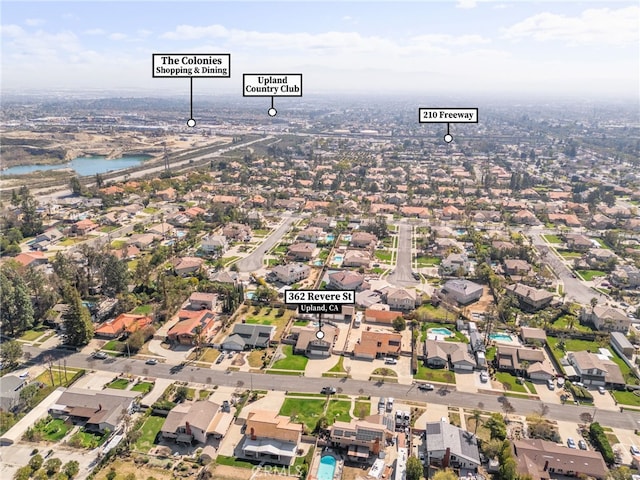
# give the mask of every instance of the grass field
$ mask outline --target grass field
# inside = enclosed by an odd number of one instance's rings
[[[144,315],[149,315],[151,314],[153,310],[153,306],[151,305],[141,305],[137,307],[132,311],[133,314]]]
[[[25,331],[20,338],[20,340],[31,342],[37,339],[42,336],[45,332],[47,328],[40,328],[38,329]]]
[[[109,388],[125,390],[128,386],[130,382],[126,379],[122,378],[118,378],[106,386]]]
[[[276,326],[276,332],[275,339],[279,340],[283,330],[291,317],[294,315],[296,311],[285,309],[283,316],[277,316],[278,312],[278,309],[264,307],[252,315],[247,315],[245,318],[245,323],[253,324],[272,325]]]
[[[342,400],[334,400],[329,402],[326,412],[326,416],[330,425],[337,421],[349,422],[351,418],[349,411],[351,407],[351,402]]]
[[[286,358],[277,361],[273,364],[271,368],[275,369],[290,370],[298,370],[302,371],[305,369],[308,362],[308,358],[304,356],[298,355],[294,355],[292,351],[293,346],[289,345],[284,345],[282,348],[283,353],[286,355]]]
[[[441,263],[441,259],[437,257],[425,256],[417,256],[415,260],[416,260],[418,267],[422,267],[435,266],[440,264]]]
[[[391,251],[385,250],[381,250],[383,251],[376,250],[375,253],[375,258],[379,260],[387,263],[391,261],[393,255]]]
[[[497,372],[495,375],[496,379],[503,387],[507,387],[506,390],[523,393],[527,393],[527,390],[524,385],[517,383],[515,376],[507,372]]]
[[[367,416],[370,415],[371,411],[371,403],[369,402],[360,401],[356,401],[354,408],[354,414],[358,418],[362,419]]]
[[[284,401],[278,414],[290,417],[292,421],[302,423],[304,424],[308,432],[312,432],[315,428],[318,420],[323,413],[325,401],[323,400],[317,400],[297,398],[288,398]]]
[[[418,372],[414,376],[415,379],[420,380],[424,380],[444,383],[448,383],[455,384],[455,374],[449,370],[443,369],[432,369],[423,365],[424,364],[419,363],[418,368]]]
[[[607,275],[606,272],[601,271],[597,270],[579,270],[575,271],[586,281],[589,281],[595,279],[593,278],[603,277]]]
[[[52,419],[48,417],[49,421],[44,419],[33,426],[35,430],[42,432],[44,439],[51,442],[56,442],[62,439],[72,427],[71,425],[66,425],[63,419]]]
[[[635,395],[634,392],[624,391],[620,391],[612,390],[611,393],[619,404],[627,405],[632,406],[636,406],[640,407],[640,396]]]
[[[141,393],[146,394],[149,392],[153,389],[154,384],[150,382],[140,382],[136,384],[131,388],[132,391],[143,392]]]
[[[565,259],[572,259],[579,258],[583,255],[582,254],[581,252],[569,250],[557,249],[558,254]]]
[[[343,365],[344,357],[340,356],[337,363],[327,372],[336,373],[345,373],[346,371]]]
[[[141,434],[140,438],[135,443],[135,449],[142,452],[148,452],[153,447],[155,439],[166,419],[163,417],[150,415],[145,421],[140,430]]]
[[[421,321],[424,321],[432,319],[438,319],[442,320],[451,319],[455,319],[455,315],[449,312],[445,309],[440,307],[435,307],[430,304],[425,304],[416,309],[415,317]]]
[[[579,320],[576,316],[572,315],[565,314],[558,318],[552,325],[554,328],[568,330],[572,330],[586,332],[593,332],[592,328],[588,326],[580,324]]]
[[[549,243],[554,244],[558,244],[562,243],[562,241],[557,235],[551,234],[546,234],[548,235],[543,235],[543,238]]]

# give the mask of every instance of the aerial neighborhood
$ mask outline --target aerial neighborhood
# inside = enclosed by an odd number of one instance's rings
[[[480,136],[449,144],[416,135],[413,124],[374,113],[361,118],[338,106],[341,120],[319,111],[313,129],[300,116],[266,129],[230,120],[206,133],[175,127],[159,139],[146,130],[135,131],[154,146],[161,169],[66,177],[56,185],[16,180],[2,195],[0,446],[1,478],[207,479],[291,478],[322,480],[453,478],[506,480],[563,478],[630,479],[640,465],[640,319],[640,179],[637,153],[621,153],[614,142],[591,143],[589,135],[568,120],[559,139],[547,123],[511,122],[499,114],[484,130],[501,135],[499,144]],[[353,302],[326,313],[306,313],[285,299],[289,290],[353,291]],[[2,133],[16,145],[24,132],[15,126]],[[52,125],[35,123],[32,130],[44,138]],[[600,127],[604,138],[618,138],[615,127]],[[103,127],[89,124],[86,135],[99,135]],[[73,141],[70,125],[56,127]],[[174,166],[161,157],[169,149]]]

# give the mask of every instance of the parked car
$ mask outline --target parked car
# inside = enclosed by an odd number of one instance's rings
[[[95,352],[92,354],[93,358],[100,359],[104,359],[108,358],[108,355],[106,353],[99,351],[97,352]]]
[[[489,376],[487,372],[483,371],[480,374],[480,380],[483,382],[488,382],[489,378]]]
[[[434,386],[432,384],[426,383],[420,383],[418,387],[419,390],[428,391],[434,390]]]
[[[157,359],[153,358],[147,359],[145,363],[148,365],[156,365],[158,363]]]
[[[331,394],[335,394],[336,392],[336,388],[330,386],[326,386],[321,389],[321,393],[324,394],[330,395]]]
[[[640,449],[634,445],[631,445],[630,448],[630,453],[633,455],[640,455]]]
[[[579,449],[584,450],[588,450],[587,445],[585,441],[581,439],[581,440],[578,441],[578,445]]]
[[[396,359],[391,357],[386,357],[384,363],[387,364],[391,365],[395,365],[397,364],[397,360]]]
[[[217,358],[215,363],[218,364],[219,364],[224,360],[225,356],[221,354],[221,355],[217,356],[219,357]]]
[[[572,449],[577,449],[576,444],[573,438],[569,437],[567,440],[567,446]]]
[[[603,395],[607,392],[606,391],[604,387],[603,386],[599,386],[598,388],[598,392]]]
[[[552,378],[547,380],[547,385],[550,391],[555,389],[555,385]]]

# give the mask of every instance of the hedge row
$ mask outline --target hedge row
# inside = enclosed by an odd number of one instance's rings
[[[613,451],[604,431],[600,424],[596,422],[590,425],[589,434],[591,442],[595,449],[601,453],[606,463],[610,465],[614,463],[615,459]]]

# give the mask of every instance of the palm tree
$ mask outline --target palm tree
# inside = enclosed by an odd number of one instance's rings
[[[475,424],[474,431],[474,436],[476,435],[479,424],[480,423],[482,418],[480,410],[476,409],[474,409],[472,413],[472,417],[470,417],[474,420]]]

